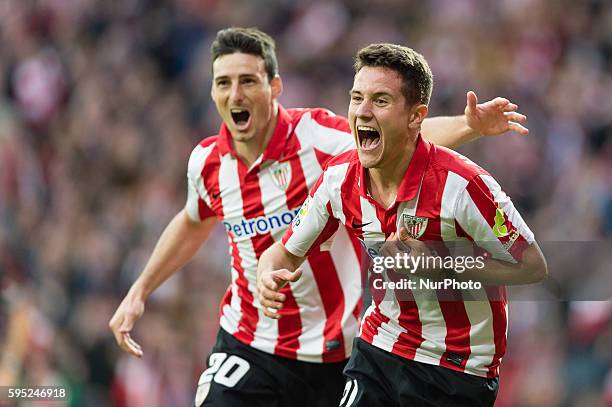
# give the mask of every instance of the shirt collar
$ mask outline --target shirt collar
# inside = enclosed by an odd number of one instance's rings
[[[425,170],[430,160],[430,155],[432,144],[426,140],[419,134],[417,138],[415,150],[405,174],[400,184],[395,202],[408,201],[412,200],[417,196]],[[362,196],[367,197],[368,195],[365,169],[359,162],[360,173],[359,188]]]
[[[269,160],[278,160],[282,158],[288,137],[291,130],[291,117],[287,111],[279,103],[278,108],[277,121],[276,126],[268,144],[263,152],[262,161]],[[231,134],[225,123],[222,123],[219,132],[217,143],[218,150],[221,155],[224,155],[229,153],[236,158],[236,154],[233,145]]]

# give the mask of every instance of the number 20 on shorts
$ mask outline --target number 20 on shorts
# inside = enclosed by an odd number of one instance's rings
[[[210,389],[211,382],[213,381],[219,384],[230,388],[235,386],[244,376],[250,368],[249,362],[235,355],[228,355],[225,353],[220,352],[211,354],[209,360],[209,366],[201,375],[198,383],[198,387],[195,400],[195,405],[199,407],[204,401]]]

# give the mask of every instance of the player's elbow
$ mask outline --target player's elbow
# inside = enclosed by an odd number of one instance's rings
[[[532,283],[536,283],[540,282],[544,280],[548,277],[548,270],[546,262],[544,258],[542,258],[542,262],[536,266],[532,268],[531,272],[532,278],[533,279]]]
[[[526,261],[525,269],[528,271],[529,277],[529,283],[536,283],[540,282],[544,280],[548,277],[548,269],[546,260],[544,256],[537,243],[535,241],[531,246],[526,252],[524,258]]]

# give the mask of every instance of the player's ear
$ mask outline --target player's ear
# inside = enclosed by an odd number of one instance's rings
[[[409,128],[420,128],[423,121],[426,117],[428,113],[428,109],[427,105],[423,104],[415,104],[410,110],[410,117],[408,125]]]
[[[275,99],[279,97],[282,93],[283,89],[283,85],[281,77],[277,74],[270,82],[271,87],[272,91],[272,97]]]

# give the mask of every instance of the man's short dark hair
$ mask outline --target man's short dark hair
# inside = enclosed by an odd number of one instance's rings
[[[218,31],[216,37],[211,46],[212,61],[214,62],[218,57],[229,54],[237,53],[237,52],[255,55],[261,57],[264,61],[268,79],[271,80],[278,74],[278,65],[275,50],[275,41],[267,34],[255,28],[248,28],[232,27]]]
[[[356,56],[354,67],[356,73],[365,66],[372,67],[382,67],[391,69],[397,72],[403,80],[404,84],[402,91],[405,97],[407,105],[412,105],[416,103],[428,104],[431,96],[433,84],[433,76],[427,62],[423,56],[412,49],[407,47],[394,44],[384,43],[379,44],[372,44],[359,50]]]

